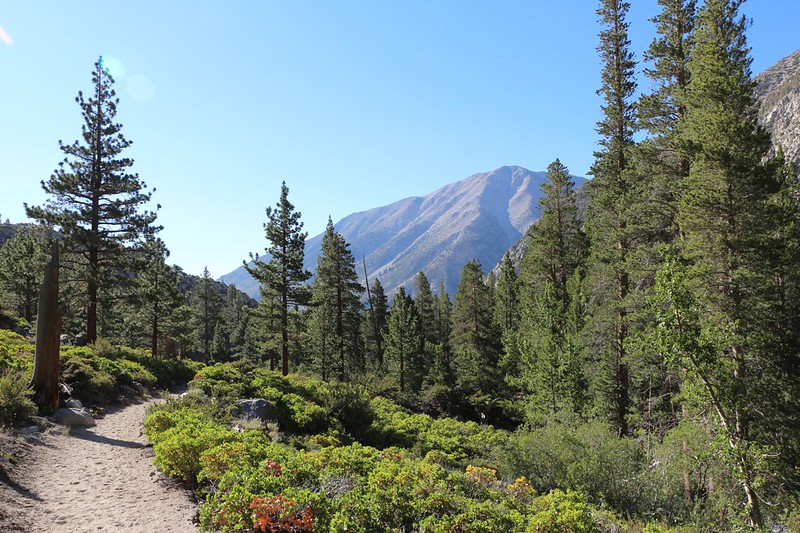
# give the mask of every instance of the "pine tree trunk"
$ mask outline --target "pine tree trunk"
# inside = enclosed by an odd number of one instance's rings
[[[289,347],[288,326],[289,328],[288,319],[288,297],[285,289],[282,295],[281,324],[282,346],[282,375],[287,376],[289,372]],[[287,282],[284,277],[284,288],[288,282]]]
[[[627,419],[629,404],[629,370],[626,360],[627,324],[627,312],[625,308],[629,287],[629,277],[627,271],[621,271],[617,273],[619,306],[616,313],[616,337],[615,341],[616,391],[615,397],[616,405],[616,420],[619,437],[626,436],[629,431]],[[624,253],[625,244],[620,242],[617,247]]]
[[[59,400],[60,356],[59,352],[61,329],[61,318],[59,308],[59,247],[56,241],[53,246],[52,258],[45,268],[44,280],[41,286],[39,295],[35,353],[33,374],[30,386],[34,392],[34,400],[42,412],[48,413],[58,408]]]
[[[157,313],[153,319],[152,323],[151,340],[151,354],[155,359],[158,354],[158,335],[159,331],[158,318]]]

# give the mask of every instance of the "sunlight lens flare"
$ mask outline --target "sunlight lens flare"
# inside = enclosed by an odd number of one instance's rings
[[[101,65],[104,71],[109,74],[115,79],[119,79],[125,76],[125,68],[122,62],[117,58],[113,56],[107,55],[103,55]]]
[[[5,30],[0,25],[0,39],[8,45],[11,46],[13,45],[13,40]]]

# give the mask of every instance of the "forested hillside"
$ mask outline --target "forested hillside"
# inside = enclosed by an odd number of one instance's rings
[[[251,255],[247,270],[259,284],[261,299],[256,305],[233,287],[215,284],[209,272],[181,290],[181,269],[168,265],[149,191],[124,156],[128,143],[113,120],[117,104],[111,76],[98,60],[92,75],[92,97],[77,97],[84,121],[82,140],[60,146],[67,159],[43,185],[49,201],[25,208],[36,225],[22,226],[0,249],[3,324],[25,334],[34,324],[43,269],[56,239],[61,245],[60,307],[65,334],[84,333],[90,346],[65,358],[106,359],[197,360],[189,394],[150,411],[146,426],[160,469],[194,487],[202,499],[201,526],[209,531],[728,531],[766,528],[786,532],[800,525],[800,180],[782,145],[761,125],[744,19],[735,0],[661,0],[656,35],[640,65],[631,50],[627,1],[601,0],[598,7],[602,113],[596,129],[600,139],[585,194],[556,153],[541,180],[536,208],[519,208],[517,220],[536,218],[518,266],[508,253],[497,269],[465,258],[453,293],[422,269],[390,296],[382,280],[392,269],[376,270],[366,287],[361,284],[363,265],[343,231],[329,220],[313,262],[307,262],[307,235],[286,183],[266,213],[264,250]],[[23,338],[7,333],[0,360],[9,370],[0,385],[17,391],[0,409],[22,397],[33,363]],[[495,231],[470,224],[478,238],[497,240]],[[111,375],[129,362],[95,367]]]

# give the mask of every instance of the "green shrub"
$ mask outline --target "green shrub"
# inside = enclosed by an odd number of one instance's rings
[[[490,501],[471,501],[463,510],[457,513],[443,516],[439,518],[435,516],[428,516],[422,523],[424,530],[436,533],[459,533],[463,532],[476,533],[488,533],[521,531],[521,524],[524,519],[520,513]],[[551,530],[555,531],[571,531],[569,530]]]
[[[183,427],[197,425],[202,425],[212,420],[209,414],[195,408],[184,406],[180,400],[168,400],[167,402],[149,407],[144,422],[144,428],[145,434],[150,441],[155,444],[162,441],[167,430],[177,427]]]
[[[119,367],[106,359],[102,364],[90,351],[88,353],[79,348],[72,348],[61,353],[62,380],[72,387],[75,396],[88,403],[96,402],[101,403],[114,395],[116,383],[115,376],[108,371]]]
[[[604,503],[617,510],[628,513],[634,512],[641,503],[643,474],[646,467],[640,443],[633,439],[619,439],[604,423],[593,422],[574,426],[551,426],[527,430],[520,430],[510,438],[501,467],[503,474],[510,477],[525,476],[540,490],[571,489],[591,496],[596,503]]]
[[[137,362],[150,372],[156,379],[155,386],[166,389],[176,384],[188,383],[196,374],[203,367],[202,363],[186,360],[159,358],[154,358],[148,354],[136,353],[125,357],[129,360]]]
[[[197,484],[197,477],[201,470],[200,456],[204,452],[232,437],[233,432],[221,426],[207,421],[201,424],[188,426],[176,426],[165,431],[158,442],[154,444],[155,457],[154,462],[165,474],[182,479],[192,484]]]
[[[224,403],[232,403],[236,400],[245,397],[245,388],[247,377],[242,374],[241,370],[232,363],[218,363],[213,365],[207,366],[199,370],[191,381],[190,386],[201,389],[206,394],[210,397]]]
[[[25,374],[32,373],[34,346],[26,339],[20,335],[9,330],[0,329],[0,368],[4,368],[19,371]]]
[[[364,436],[375,417],[371,404],[371,399],[365,389],[348,383],[329,385],[322,400],[324,406],[331,416],[335,418],[346,433],[358,439]]]
[[[144,424],[146,437],[154,444],[155,459],[154,463],[167,475],[180,478],[195,485],[202,467],[200,459],[202,453],[226,441],[234,439],[234,432],[210,420],[206,414],[190,408],[175,408],[158,406],[147,413]]]
[[[322,407],[296,394],[290,393],[282,396],[280,403],[285,409],[278,409],[279,420],[278,421],[281,428],[294,433],[309,434],[318,434],[323,433],[330,428],[331,423],[331,419],[328,412]],[[281,421],[281,412],[289,414]]]
[[[30,391],[27,387],[27,380],[19,372],[5,371],[0,374],[0,426],[17,426],[26,423],[37,411],[36,406],[30,397]]]
[[[147,387],[152,387],[156,385],[157,379],[152,373],[141,364],[137,362],[125,359],[121,359],[117,361],[120,368],[120,372],[116,381],[128,384],[135,383],[139,383]]]
[[[533,504],[534,512],[527,525],[526,533],[549,533],[555,531],[566,531],[578,533],[595,533],[601,531],[592,514],[592,510],[579,494],[569,491],[565,493],[559,490],[555,490],[534,500]]]

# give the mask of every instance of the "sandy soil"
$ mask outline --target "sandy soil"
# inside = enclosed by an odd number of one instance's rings
[[[104,418],[98,419],[96,428],[63,430],[60,426],[41,434],[11,437],[5,436],[0,444],[0,532],[40,532],[69,533],[94,532],[185,533],[198,531],[193,521],[197,513],[197,507],[191,493],[160,474],[152,464],[153,452],[141,431],[145,409],[149,402],[109,409]]]

